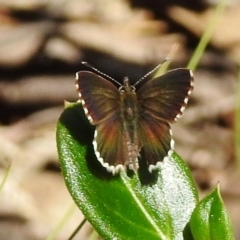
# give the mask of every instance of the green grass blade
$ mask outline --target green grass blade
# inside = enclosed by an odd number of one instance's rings
[[[11,163],[7,168],[2,180],[0,184],[0,193],[9,175],[11,167]]]
[[[75,209],[76,209],[76,205],[73,203],[68,209],[64,216],[63,217],[60,221],[55,228],[48,237],[47,240],[53,240],[57,239],[57,236],[62,229],[63,227],[67,222],[72,215]]]
[[[206,47],[210,41],[211,38],[218,23],[218,22],[224,11],[226,6],[226,0],[221,0],[217,6],[215,12],[207,25],[207,27],[201,38],[199,43],[196,49],[195,50],[193,55],[187,67],[188,68],[192,69],[194,71],[196,68],[204,52]]]

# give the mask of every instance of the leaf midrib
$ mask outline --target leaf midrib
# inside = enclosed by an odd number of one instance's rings
[[[165,235],[162,231],[158,226],[151,216],[151,214],[149,214],[147,210],[142,203],[138,197],[132,189],[132,187],[126,179],[127,176],[126,173],[122,172],[121,174],[121,178],[127,189],[130,193],[137,205],[141,210],[143,214],[156,231],[161,239],[163,240],[167,240],[166,236]]]

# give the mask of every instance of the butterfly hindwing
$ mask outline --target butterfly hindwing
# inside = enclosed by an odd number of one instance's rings
[[[150,172],[158,166],[158,161],[159,163],[163,161],[164,157],[171,155],[171,153],[174,147],[174,142],[172,138],[171,128],[170,127],[169,123],[161,121],[158,120],[153,118],[149,115],[143,115],[140,119],[140,132],[139,137],[141,138],[141,142],[143,146],[141,152],[141,157],[146,163],[150,171]]]
[[[114,174],[118,172],[119,170],[123,169],[125,165],[128,165],[127,158],[128,160],[127,152],[127,148],[126,143],[123,138],[123,134],[121,130],[121,122],[115,117],[111,118],[107,118],[109,119],[100,124],[96,127],[93,145],[94,145],[94,150],[98,159],[101,163],[106,169]]]
[[[140,88],[137,92],[139,102],[143,113],[147,113],[151,114],[154,118],[169,122],[171,123],[177,120],[181,115],[186,106],[189,96],[193,88],[193,79],[192,72],[187,69],[177,69],[170,71],[161,76],[148,81],[143,85]]]

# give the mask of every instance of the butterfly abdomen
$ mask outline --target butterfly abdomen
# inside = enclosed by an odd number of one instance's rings
[[[130,170],[131,169],[136,170],[139,168],[138,161],[138,157],[140,148],[139,146],[138,131],[139,121],[138,104],[136,100],[136,94],[134,90],[129,91],[125,90],[127,91],[122,92],[120,96],[121,109],[120,116],[122,124],[123,138],[123,143],[124,143],[127,154],[127,159],[124,159],[124,165],[129,165]]]

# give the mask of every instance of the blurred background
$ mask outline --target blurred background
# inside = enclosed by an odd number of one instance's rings
[[[120,81],[127,75],[133,83],[175,51],[170,68],[186,67],[219,2],[211,0],[173,0],[165,1],[143,0],[16,0],[0,0],[0,183],[9,165],[11,165],[10,173],[0,193],[0,240],[37,240],[46,239],[73,203],[66,189],[59,166],[55,138],[55,129],[57,121],[63,109],[63,100],[77,101],[77,94],[74,84],[76,72],[87,68],[80,61],[86,61],[103,72]],[[207,48],[194,74],[195,78],[195,88],[183,117],[173,127],[176,150],[190,166],[202,197],[209,193],[219,181],[222,195],[234,227],[236,239],[240,239],[240,181],[234,144],[234,137],[239,133],[234,130],[234,115],[237,103],[237,94],[238,68],[240,57],[240,1],[229,0]],[[61,240],[67,239],[83,218],[77,207],[73,212],[68,222],[62,229],[57,238]],[[75,239],[87,239],[92,230],[91,225],[87,224]]]

